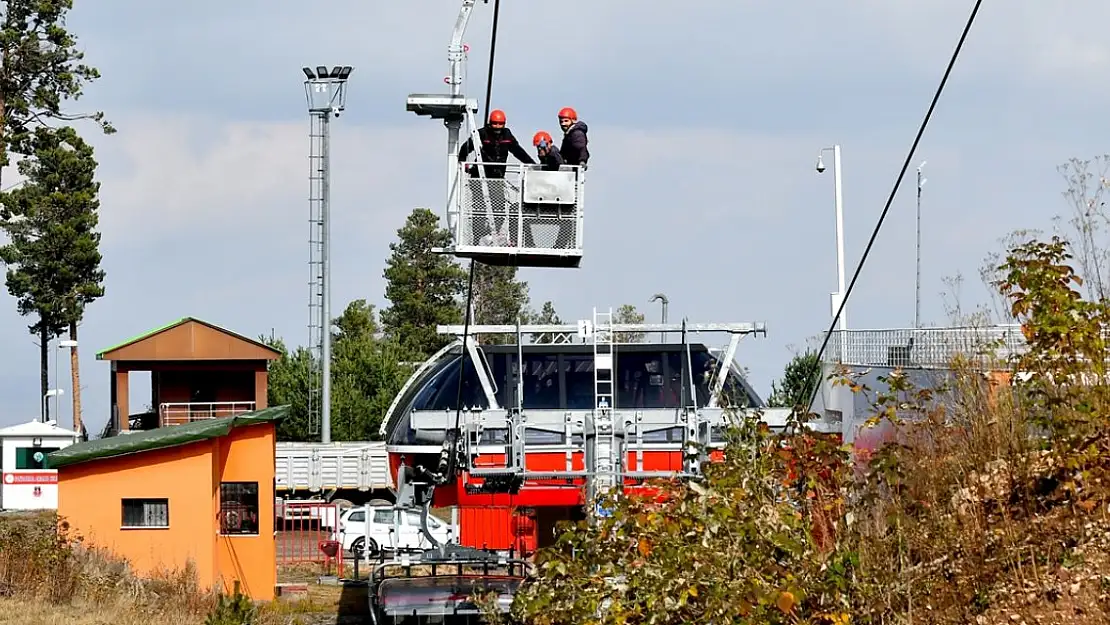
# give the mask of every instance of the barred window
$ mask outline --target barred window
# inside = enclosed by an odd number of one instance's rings
[[[225,535],[253,535],[259,533],[259,495],[257,482],[220,482],[220,534]]]
[[[122,527],[129,528],[169,528],[168,499],[132,499],[122,499]]]

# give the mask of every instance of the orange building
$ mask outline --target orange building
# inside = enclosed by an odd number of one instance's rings
[[[288,413],[289,406],[278,406],[233,416],[170,426],[76,444],[49,454],[49,464],[59,472],[59,513],[85,541],[128,559],[139,575],[182,568],[190,561],[195,565],[202,586],[231,591],[238,580],[243,593],[255,600],[273,600],[276,583],[274,503],[276,423]]]

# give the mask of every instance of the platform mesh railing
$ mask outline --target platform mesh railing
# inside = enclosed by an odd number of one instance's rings
[[[549,203],[522,203],[522,187],[524,183],[524,167],[507,165],[504,178],[472,178],[464,168],[460,169],[456,245],[466,247],[513,248],[520,252],[550,250],[575,250],[580,248],[579,229],[580,203],[555,204]]]
[[[951,367],[958,356],[977,366],[993,368],[1006,367],[1012,358],[1024,352],[1026,344],[1019,325],[996,325],[979,327],[934,327],[914,329],[872,329],[833,331],[823,358],[827,362],[866,367],[894,367],[924,369],[943,369]]]

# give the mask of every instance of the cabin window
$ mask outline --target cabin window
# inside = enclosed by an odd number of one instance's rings
[[[394,522],[394,512],[389,509],[378,509],[374,511],[374,524],[387,524],[392,525]]]
[[[257,482],[220,482],[220,535],[255,535],[259,533],[259,495]]]
[[[534,409],[560,409],[560,391],[558,355],[526,355],[523,360],[524,365],[522,379],[524,407]]]
[[[594,366],[592,355],[563,355],[563,362],[564,377],[566,388],[566,408],[573,410],[586,410],[594,408]]]
[[[413,410],[454,410],[457,404],[459,379],[462,360],[458,356],[425,385],[417,397],[413,406]],[[489,407],[473,363],[467,354],[466,372],[463,380],[462,403],[463,407],[479,407],[484,409]]]
[[[616,367],[617,380],[618,378],[616,408],[636,408],[647,409],[674,406],[668,402],[667,387],[665,382],[664,359],[663,354],[656,352],[633,352],[631,353],[618,353]]]
[[[148,499],[126,498],[121,500],[122,516],[121,527],[126,528],[169,528],[168,499]]]
[[[53,447],[49,448],[43,447],[24,447],[22,448],[16,448],[16,470],[35,470],[50,469],[46,455],[59,449]]]

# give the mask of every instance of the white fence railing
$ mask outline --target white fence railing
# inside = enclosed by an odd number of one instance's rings
[[[160,403],[159,408],[159,414],[160,426],[177,425],[196,421],[227,417],[255,410],[256,402],[200,402]]]
[[[581,167],[564,165],[559,171],[545,171],[537,165],[459,163],[455,202],[459,213],[448,216],[456,245],[462,247],[495,248],[506,253],[527,252],[543,252],[580,253],[582,246],[584,172]],[[486,177],[471,176],[478,166],[486,169]]]
[[[833,331],[823,357],[826,362],[865,367],[894,367],[924,369],[949,369],[957,355],[982,366],[1004,366],[1010,358],[1024,352],[1027,344],[1018,324],[975,327],[942,327],[844,330]]]

